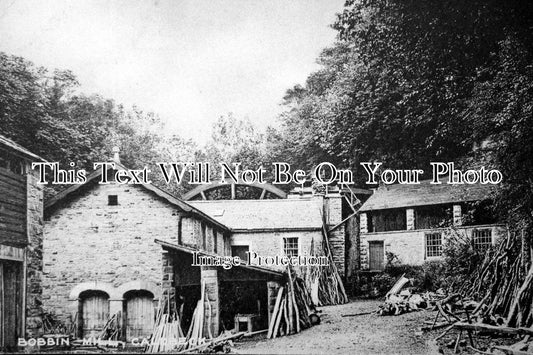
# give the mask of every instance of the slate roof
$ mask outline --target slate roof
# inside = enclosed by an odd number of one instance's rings
[[[155,239],[154,242],[162,246],[162,248],[168,250],[172,250],[184,252],[190,254],[196,253],[202,256],[208,256],[212,258],[220,257],[221,255],[216,254],[207,252],[196,248],[193,248],[182,245],[171,243],[157,239]],[[253,265],[242,264],[238,267],[262,273],[265,273],[275,277],[283,277],[284,273],[271,268]],[[222,270],[223,273],[226,270]]]
[[[46,160],[33,153],[28,150],[20,145],[9,139],[4,136],[0,135],[0,146],[2,146],[10,150],[10,151],[14,151],[15,153],[23,158],[28,159],[33,159],[33,160],[42,162]]]
[[[190,213],[198,217],[210,222],[224,230],[229,230],[227,226],[221,223],[215,219],[187,203],[177,198],[165,191],[151,184],[142,184],[134,186],[140,186],[149,191],[185,212]],[[73,196],[76,196],[79,190],[90,184],[96,185],[96,180],[100,178],[102,168],[99,168],[88,175],[85,184],[76,185],[72,185],[53,196],[45,202],[45,211],[53,210],[62,201]],[[124,165],[115,162],[116,167],[122,170],[129,170]],[[108,170],[112,168],[108,165]]]
[[[495,185],[486,184],[458,185],[447,184],[446,180],[441,179],[442,184],[430,184],[431,180],[426,180],[420,181],[420,184],[414,185],[407,184],[403,185],[397,184],[380,186],[368,200],[363,205],[360,210],[362,212],[374,210],[442,204],[458,202],[476,201],[488,199],[495,188]]]
[[[256,231],[287,230],[320,230],[322,227],[322,204],[321,199],[303,198],[301,199],[275,199],[253,200],[221,200],[199,201],[188,201],[188,203],[227,226],[233,231]]]

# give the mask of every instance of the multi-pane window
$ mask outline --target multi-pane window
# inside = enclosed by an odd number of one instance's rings
[[[285,255],[289,257],[296,256],[298,256],[298,238],[283,238],[283,250]]]
[[[425,235],[425,239],[426,257],[438,257],[442,255],[442,235],[439,231],[434,233],[426,233]]]
[[[490,247],[492,244],[492,230],[490,229],[476,229],[472,231],[472,238],[474,245],[474,249],[479,251],[483,251]]]

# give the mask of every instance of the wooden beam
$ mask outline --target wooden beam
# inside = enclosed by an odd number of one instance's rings
[[[494,333],[512,334],[519,335],[533,335],[533,329],[529,328],[516,328],[483,324],[476,323],[472,324],[460,322],[454,324],[454,328],[462,330],[467,330],[482,331]]]

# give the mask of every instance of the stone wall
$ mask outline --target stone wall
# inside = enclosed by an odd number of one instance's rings
[[[27,228],[29,245],[26,250],[26,335],[28,337],[36,337],[42,334],[42,304],[43,252],[43,186],[37,184],[38,178],[37,171],[29,170],[27,181]]]
[[[346,232],[345,234],[346,224],[338,225],[342,220],[342,196],[339,194],[332,194],[324,196],[324,205],[327,225],[329,230],[336,228],[329,233],[329,244],[334,262],[341,277],[345,277],[346,245]]]
[[[230,238],[230,245],[248,245],[250,252],[255,252],[259,255],[264,256],[284,256],[283,245],[283,238],[298,238],[299,250],[299,255],[310,255],[311,245],[313,245],[316,254],[320,255],[321,253],[322,236],[321,231],[274,231],[270,232],[260,232],[256,233],[248,232],[240,232],[232,234]],[[284,271],[285,267],[277,267],[276,270]]]
[[[384,253],[391,252],[397,256],[400,262],[407,264],[418,265],[430,260],[440,260],[442,257],[426,257],[425,248],[425,233],[441,232],[443,236],[442,242],[444,244],[448,229],[444,228],[437,228],[433,229],[426,229],[403,231],[397,231],[373,233],[360,233],[360,241],[361,269],[368,269],[369,265],[368,255],[369,241],[384,241]],[[481,225],[479,226],[465,227],[457,226],[457,232],[463,234],[466,238],[470,238],[474,229],[492,229],[493,243],[508,231],[504,225]]]
[[[205,318],[203,334],[207,335],[212,334],[214,338],[219,335],[220,314],[219,295],[219,284],[218,269],[215,267],[201,267],[201,278],[205,283],[205,301],[204,299]]]
[[[101,287],[120,301],[121,293],[128,291],[121,286],[126,285],[140,285],[132,281],[141,281],[148,285],[156,285],[155,298],[160,296],[162,252],[160,245],[154,243],[154,238],[178,244],[180,221],[182,228],[181,240],[183,244],[195,247],[202,241],[202,223],[199,219],[184,215],[178,208],[154,195],[140,186],[110,184],[108,185],[96,185],[53,211],[45,223],[43,298],[45,309],[56,313],[67,321],[77,310],[76,293],[72,293],[77,286],[82,285]],[[118,195],[118,206],[108,205],[108,195]],[[207,240],[211,240],[213,233],[210,227],[206,226]]]

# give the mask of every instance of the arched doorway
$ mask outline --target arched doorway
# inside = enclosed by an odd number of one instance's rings
[[[134,290],[125,293],[124,298],[124,308],[126,332],[126,340],[129,341],[135,338],[148,338],[153,330],[154,322],[154,296],[151,292],[144,290]]]
[[[109,296],[106,292],[93,290],[89,290],[81,293],[80,296],[80,309],[79,314],[81,314],[81,324],[82,326],[81,333],[84,338],[93,337],[99,337],[109,317]]]

